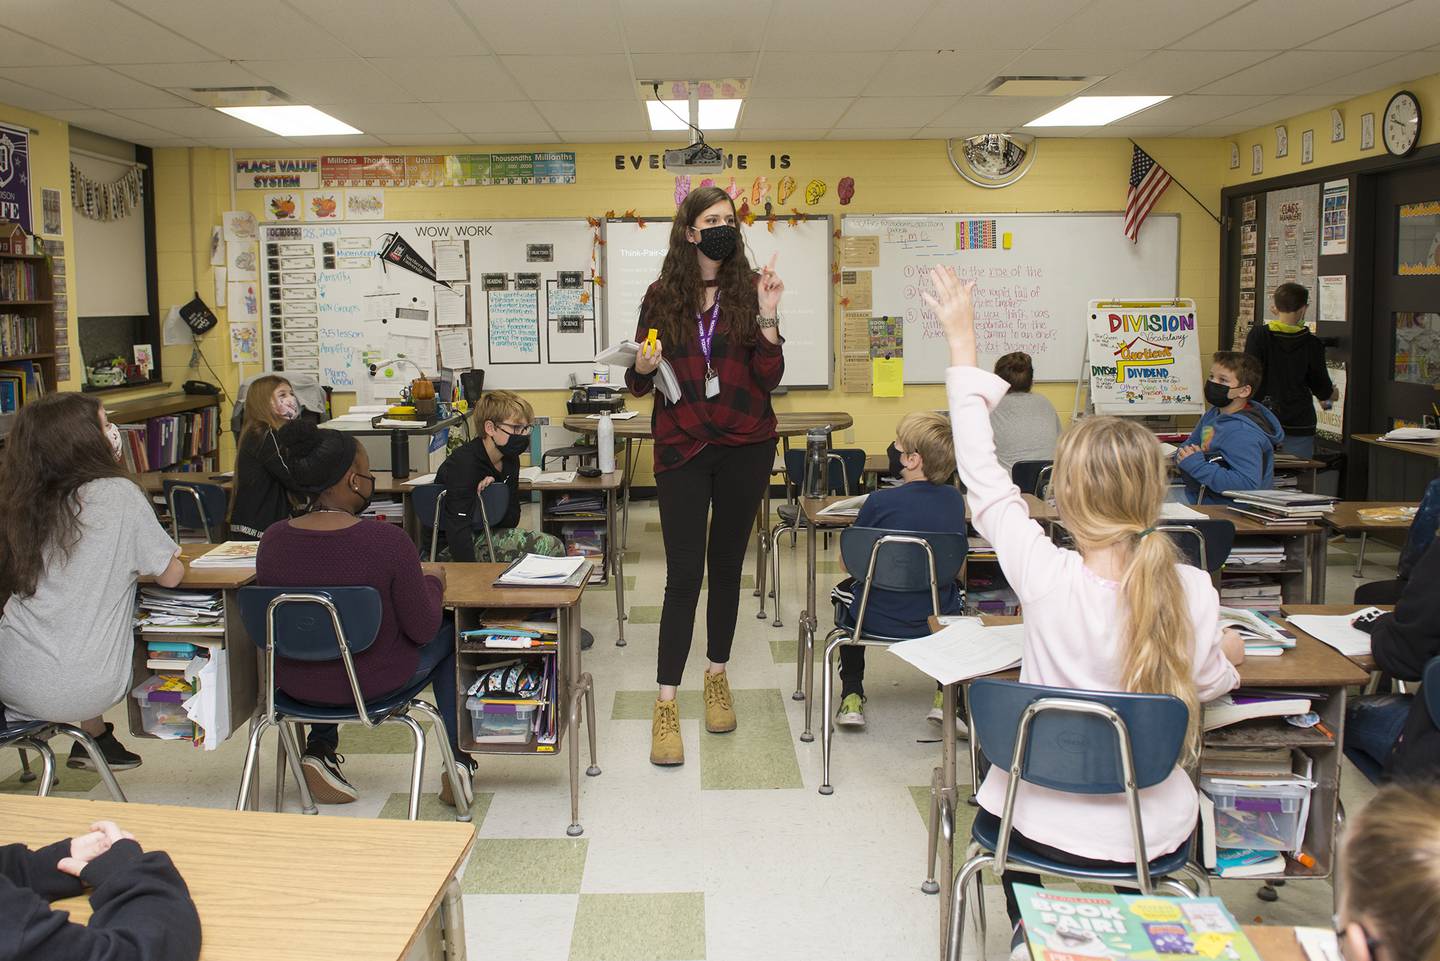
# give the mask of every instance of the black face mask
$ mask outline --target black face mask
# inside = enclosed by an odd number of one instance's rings
[[[889,471],[888,476],[894,478],[899,478],[903,469],[901,461],[901,455],[893,443],[887,449]]]
[[[366,478],[369,482],[369,493],[363,496],[362,503],[353,513],[358,516],[364,513],[370,506],[375,493],[375,479],[373,475],[356,473],[357,478]],[[354,486],[352,486],[352,492],[359,496],[359,490]]]
[[[530,449],[530,437],[523,435],[508,435],[505,443],[498,446],[503,455],[518,456]]]
[[[1216,382],[1207,380],[1204,386],[1204,397],[1207,403],[1215,407],[1223,407],[1231,403],[1232,399],[1229,393],[1232,388]]]
[[[713,261],[725,261],[735,252],[738,239],[738,230],[734,225],[723,224],[705,228],[700,231],[700,239],[697,245],[700,252]]]

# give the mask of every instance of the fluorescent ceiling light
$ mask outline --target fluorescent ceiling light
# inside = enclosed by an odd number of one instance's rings
[[[698,101],[698,126],[703,130],[734,130],[743,101],[742,99],[709,99]],[[652,131],[680,130],[689,129],[685,119],[689,117],[689,102],[685,100],[668,100],[664,101],[646,100],[648,115]]]
[[[361,131],[311,106],[305,105],[280,106],[221,107],[216,108],[221,112],[281,136],[291,137],[362,134]]]
[[[1108,124],[1169,99],[1169,96],[1081,96],[1024,125],[1030,127],[1082,126],[1100,126]]]

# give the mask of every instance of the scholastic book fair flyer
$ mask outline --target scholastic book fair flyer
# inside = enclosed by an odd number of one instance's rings
[[[1219,898],[1184,899],[1134,895],[1086,893],[1050,890],[1019,884],[1015,887],[1033,961],[1123,961],[1260,961],[1256,951]]]

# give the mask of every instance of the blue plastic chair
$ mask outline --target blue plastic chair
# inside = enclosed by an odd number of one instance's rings
[[[1164,533],[1172,539],[1186,563],[1214,575],[1219,572],[1230,555],[1235,539],[1235,526],[1232,521],[1221,518],[1195,518],[1160,523],[1154,530]]]
[[[224,487],[211,483],[169,480],[163,482],[162,488],[171,520],[171,535],[178,543],[181,529],[203,531],[205,543],[218,543],[226,540],[226,520],[228,512],[228,494]]]
[[[26,782],[36,777],[30,769],[26,751],[32,750],[41,756],[42,768],[37,796],[48,796],[55,780],[56,760],[48,741],[58,735],[67,736],[83,747],[114,801],[123,803],[127,800],[96,741],[78,726],[60,722],[31,721],[5,726],[3,705],[0,705],[0,748],[12,747],[19,749],[22,766],[21,781]]]
[[[367,703],[354,668],[354,656],[367,651],[374,642],[383,615],[380,593],[371,587],[279,588],[251,586],[239,590],[240,613],[247,632],[265,648],[265,702],[262,712],[253,720],[236,810],[248,807],[262,735],[272,724],[279,729],[282,751],[298,784],[304,814],[318,814],[301,769],[302,752],[294,724],[361,724],[370,729],[389,722],[402,723],[412,731],[414,746],[408,817],[416,821],[425,754],[424,733],[411,711],[426,715],[439,742],[446,776],[451,778],[456,800],[456,820],[469,821],[473,797],[468,777],[456,777],[456,762],[440,715],[433,705],[417,697],[429,681],[424,681]],[[341,661],[354,700],[350,706],[327,706],[305,703],[275,688],[275,656],[309,662]],[[283,775],[277,782],[277,811],[283,801]]]
[[[446,491],[443,485],[431,483],[414,487],[410,495],[413,510],[422,529],[428,528],[430,533],[429,561],[437,561]],[[495,482],[486,486],[477,496],[478,516],[471,518],[473,530],[483,531],[490,562],[495,564],[496,558],[490,516],[503,517],[508,510],[510,501],[509,488],[503,483]]]
[[[1137,888],[1148,896],[1160,887],[1186,897],[1207,896],[1210,890],[1205,870],[1190,860],[1193,840],[1152,861],[1145,848],[1138,792],[1166,780],[1174,771],[1183,749],[1189,714],[1184,702],[1170,695],[1081,691],[981,678],[970,685],[971,735],[991,762],[1008,769],[1010,777],[1000,817],[981,809],[974,822],[968,858],[953,881],[948,928],[947,959],[958,961],[961,954],[967,895],[973,878],[978,932],[983,951],[985,924],[980,872],[988,863],[997,877],[1007,868],[1054,874],[1075,880]],[[1135,854],[1135,863],[1114,868],[1082,868],[1050,860],[1012,837],[1013,815],[1020,780],[1056,791],[1083,795],[1124,794],[1129,810]],[[1184,875],[1195,884],[1194,890],[1173,876]]]
[[[1044,488],[1053,474],[1053,460],[1045,459],[1016,461],[1011,467],[1011,479],[1021,492],[1044,498]]]
[[[831,795],[830,764],[834,725],[832,716],[837,653],[841,645],[884,646],[928,634],[928,628],[910,637],[893,637],[865,631],[865,616],[873,590],[904,592],[929,592],[933,616],[941,615],[939,596],[940,586],[954,583],[967,558],[967,539],[965,533],[901,531],[850,526],[840,532],[841,558],[847,572],[861,591],[856,616],[852,619],[847,605],[835,603],[835,628],[825,637],[825,670],[822,686],[822,783],[818,791],[823,795]],[[811,714],[814,699],[806,686],[806,722],[802,740],[811,740]],[[813,654],[807,650],[804,657],[808,660]]]
[[[827,452],[826,491],[832,495],[854,495],[859,493],[863,478],[866,455],[862,449],[837,449]],[[763,546],[770,552],[771,578],[770,596],[775,599],[775,616],[771,626],[782,627],[779,585],[779,558],[775,547],[782,532],[791,532],[793,548],[798,531],[809,528],[797,500],[795,504],[783,504],[776,509],[781,520],[770,532]],[[805,449],[792,449],[784,452],[787,484],[793,486],[801,498],[810,487]],[[764,618],[762,598],[761,612],[756,617]],[[828,531],[825,536],[828,545]]]

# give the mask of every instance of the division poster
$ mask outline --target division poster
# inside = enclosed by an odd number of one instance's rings
[[[1268,192],[1266,203],[1266,257],[1263,292],[1259,305],[1262,314],[1272,309],[1274,289],[1281,283],[1294,282],[1307,287],[1312,305],[1319,302],[1318,280],[1320,184],[1312,184],[1300,187]]]
[[[1203,409],[1203,377],[1200,361],[1197,315],[1193,299],[1160,301],[1090,301],[1088,312],[1088,353],[1090,396],[1096,412],[1105,414],[1198,413]]]

